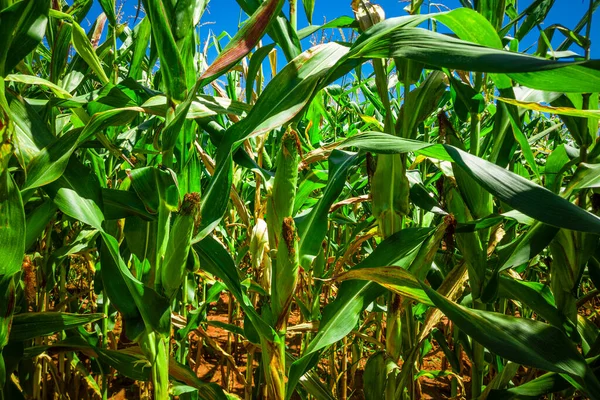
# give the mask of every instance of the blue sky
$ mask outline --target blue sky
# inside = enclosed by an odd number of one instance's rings
[[[237,31],[239,24],[248,17],[241,12],[236,0],[211,0],[201,21],[203,25],[201,29],[202,41],[207,40],[209,31],[218,35],[225,31],[232,35]],[[574,28],[578,22],[587,11],[589,0],[556,0],[552,9],[542,28],[555,24],[561,24],[569,28]],[[313,18],[313,23],[320,24],[342,15],[353,16],[349,0],[316,0]],[[407,1],[391,0],[374,1],[383,7],[388,18],[407,14],[403,9],[407,5]],[[123,4],[124,19],[132,25],[138,0],[117,0],[117,4]],[[591,39],[600,41],[600,9],[598,9],[593,18]],[[427,3],[435,3],[453,9],[461,6],[459,0],[436,0],[435,2],[426,0],[422,12],[427,12]],[[537,29],[520,43],[520,49],[523,50],[536,45],[538,36]],[[298,27],[302,28],[308,25],[302,6],[299,3],[298,22]],[[600,58],[600,43],[592,43],[592,58]],[[92,19],[101,12],[100,5],[96,1],[89,15]],[[522,0],[518,2],[520,11],[530,4],[533,0]],[[552,44],[559,43],[563,40],[563,35],[557,33]],[[226,38],[221,44],[226,45]],[[432,7],[431,12],[438,11]],[[287,12],[287,3],[284,11]],[[574,46],[575,51],[580,52]]]

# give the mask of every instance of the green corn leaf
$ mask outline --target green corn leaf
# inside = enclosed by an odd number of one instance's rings
[[[102,198],[101,189],[97,179],[88,168],[80,164],[77,160],[71,159],[67,165],[65,173],[60,178],[44,187],[46,192],[62,212],[99,230],[102,230],[102,223],[104,220],[104,216],[102,212]]]
[[[209,235],[219,223],[226,211],[233,180],[233,161],[230,153],[217,166],[206,191],[203,192],[203,200],[201,206],[201,221],[198,233],[194,236],[193,243],[200,241]]]
[[[396,129],[397,132],[401,132],[402,137],[414,139],[416,135],[417,126],[422,122],[437,109],[439,101],[446,89],[446,85],[443,81],[445,75],[440,71],[433,71],[419,87],[408,93],[407,98],[399,114]]]
[[[182,1],[178,1],[175,7],[175,20],[173,33],[176,40],[180,40],[186,37],[186,35],[190,34],[199,23],[209,1],[207,0],[184,0]]]
[[[47,80],[40,77],[27,75],[17,74],[11,74],[4,77],[5,81],[16,82],[22,83],[30,85],[37,85],[44,86],[52,90],[55,95],[61,98],[72,98],[71,94],[61,87]]]
[[[167,96],[177,101],[183,100],[187,94],[187,89],[185,83],[185,72],[179,50],[176,44],[171,26],[168,19],[169,17],[166,12],[166,6],[163,0],[142,0],[147,17],[150,23],[154,47],[156,48],[161,64],[161,73],[164,79],[166,92]],[[138,54],[138,57],[142,56]]]
[[[55,204],[50,200],[46,200],[32,211],[28,213],[25,225],[26,229],[25,246],[25,250],[29,249],[40,236],[45,229],[47,224],[54,218],[57,208]]]
[[[500,271],[516,267],[527,262],[540,253],[548,246],[555,236],[559,229],[555,227],[536,221],[525,233],[521,235],[511,243],[498,250]]]
[[[262,64],[264,60],[275,47],[275,43],[270,44],[260,48],[255,51],[250,58],[250,61],[248,67],[246,87],[246,100],[249,104],[251,102],[252,98],[253,89],[257,74],[262,67]],[[257,92],[262,89],[263,88],[257,88]]]
[[[102,194],[104,217],[108,220],[114,220],[124,218],[131,216],[137,216],[146,220],[151,220],[156,218],[156,215],[149,212],[146,208],[144,203],[134,191],[130,191],[102,188]]]
[[[151,27],[150,20],[145,16],[135,27],[133,30],[133,36],[135,44],[134,47],[131,61],[129,66],[128,75],[131,78],[138,80],[142,78],[142,71],[147,49],[151,34]]]
[[[80,56],[91,68],[99,79],[101,83],[105,84],[109,82],[109,79],[104,70],[101,64],[101,62],[85,32],[77,22],[72,22],[72,39],[73,45],[76,51]]]
[[[314,206],[311,211],[306,214],[296,218],[300,240],[299,247],[300,262],[303,268],[309,269],[317,255],[322,248],[322,243],[326,236],[328,223],[327,222],[330,208],[342,191],[345,183],[348,172],[351,168],[357,164],[360,158],[357,154],[334,150],[329,157],[329,171],[327,184],[323,191],[323,195]]]
[[[380,35],[382,28],[373,27],[359,37],[348,54],[348,58],[407,58],[427,64],[445,68],[505,74],[520,83],[534,89],[565,92],[600,92],[600,70],[594,62],[580,63],[565,63],[483,46],[419,28],[410,27],[406,20],[397,18],[384,21],[388,29],[385,36]],[[391,20],[398,26],[392,26]]]
[[[14,2],[11,6],[0,11],[0,20],[2,20],[0,27],[0,66],[0,76],[4,77],[12,70],[16,67],[18,63],[35,49],[42,40],[45,33],[48,20],[48,14],[50,6],[49,2],[43,1],[25,1]]]
[[[585,360],[573,343],[559,329],[541,322],[524,318],[519,318],[493,312],[487,312],[463,307],[448,300],[427,286],[422,284],[423,288],[438,308],[462,330],[491,351],[514,362],[552,372],[565,373],[577,379],[588,380],[590,384],[590,395],[598,390],[598,383],[586,364]]]
[[[99,0],[101,6],[103,11],[105,14],[109,22],[113,27],[117,27],[117,22],[115,10],[115,0]]]
[[[2,259],[0,266],[0,281],[11,277],[20,270],[25,250],[26,231],[25,224],[25,215],[21,195],[8,170],[4,170],[0,175],[0,244],[0,259]]]
[[[60,177],[67,166],[70,157],[75,149],[81,134],[81,129],[73,129],[50,144],[43,149],[31,159],[27,167],[27,180],[23,189],[30,189],[46,185],[54,181]]]
[[[544,374],[537,378],[518,386],[507,389],[499,390],[492,390],[486,399],[493,400],[531,399],[538,399],[545,395],[562,391],[567,389],[571,386],[567,380],[557,373],[552,372]]]
[[[41,336],[48,336],[61,331],[75,328],[104,318],[105,314],[78,314],[59,312],[34,312],[17,314],[13,318],[10,338],[11,341],[24,341],[34,339]]]
[[[175,174],[170,170],[161,169],[154,167],[144,167],[131,170],[128,173],[133,188],[146,207],[147,211],[152,214],[158,213],[161,207],[165,207],[170,211],[176,211],[179,207],[179,193]]]
[[[579,341],[579,337],[576,327],[561,314],[556,308],[554,298],[549,287],[541,283],[516,280],[502,275],[499,282],[499,291],[498,296],[500,297],[518,300],[534,311],[552,325],[564,331],[575,342]]]
[[[290,61],[302,52],[300,41],[296,33],[286,16],[280,11],[274,18],[267,32],[274,42],[280,46],[287,60]],[[254,15],[261,4],[258,0],[235,0],[248,15]]]
[[[452,30],[460,39],[481,45],[497,49],[503,49],[502,41],[493,25],[481,14],[473,10],[466,8],[460,8],[446,13],[441,13],[434,15],[434,18],[442,23]],[[508,88],[512,86],[510,80],[507,76],[500,74],[492,74],[492,79],[499,88]]]
[[[147,328],[159,333],[168,334],[170,325],[170,308],[168,300],[157,293],[152,289],[146,286],[132,275],[120,255],[117,241],[111,236],[101,231],[103,241],[102,254],[102,271],[103,285],[116,308],[127,318],[126,323],[131,325],[126,327],[128,337],[133,340],[138,339],[144,328],[139,325],[140,316]]]
[[[315,0],[302,0],[302,4],[303,4],[306,16],[309,23],[310,24],[312,24],[312,20],[314,9],[315,4]]]
[[[101,130],[109,126],[121,125],[130,122],[142,109],[135,107],[111,110],[95,114],[86,125],[83,130],[79,129],[73,129],[64,135],[54,141],[44,148],[31,159],[27,167],[27,181],[23,189],[30,189],[46,185],[58,179],[63,173],[67,167],[71,155],[75,150],[81,141],[88,139]]]
[[[284,67],[269,83],[246,118],[228,128],[227,135],[231,137],[232,142],[242,141],[250,137],[264,133],[283,125],[294,118],[309,102],[327,73],[348,51],[347,47],[334,43],[327,43],[313,48],[301,54]]]

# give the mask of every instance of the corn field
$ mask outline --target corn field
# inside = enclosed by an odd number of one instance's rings
[[[125,3],[138,14],[125,22],[121,0],[0,0],[0,400],[37,399],[319,399],[600,399],[600,60],[592,60],[593,17],[600,0],[588,0],[576,27],[544,23],[555,0],[460,0],[462,7],[452,9],[421,0],[403,1],[404,12],[394,16],[372,0],[335,1],[340,17],[320,24],[313,0],[238,0],[239,30],[227,33],[209,25],[209,9],[219,7],[219,0],[130,0]],[[524,37],[534,37],[535,46],[526,47]]]

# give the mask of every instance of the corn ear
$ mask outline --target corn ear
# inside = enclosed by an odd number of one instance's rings
[[[185,195],[179,213],[175,216],[174,221],[169,233],[169,240],[167,246],[163,267],[161,270],[161,281],[163,292],[166,297],[171,298],[175,295],[180,286],[185,273],[188,257],[190,252],[191,242],[195,230],[199,225],[200,209],[200,195],[197,193],[190,193]]]
[[[292,217],[286,217],[283,222],[282,227],[282,240],[279,244],[277,251],[277,259],[275,264],[275,270],[272,277],[271,297],[273,317],[277,319],[275,325],[278,330],[286,327],[288,314],[297,282],[299,265],[298,248],[298,237],[294,221]]]
[[[273,185],[272,192],[267,204],[267,213],[266,218],[269,234],[268,234],[270,249],[277,249],[282,235],[282,226],[284,218],[292,216],[297,187],[299,155],[301,151],[300,143],[296,131],[289,129],[283,134],[280,150],[276,162],[276,172]]]

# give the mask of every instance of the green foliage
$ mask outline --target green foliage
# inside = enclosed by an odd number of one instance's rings
[[[316,0],[237,0],[245,19],[238,32],[215,34],[198,29],[212,3],[206,0],[142,0],[144,15],[128,28],[115,0],[99,0],[102,16],[89,15],[93,1],[3,0],[0,7],[0,398],[89,397],[106,399],[118,389],[122,376],[136,381],[134,387],[156,399],[292,398],[345,399],[360,390],[367,399],[414,399],[419,395],[424,376],[455,398],[487,399],[600,397],[598,295],[600,280],[600,146],[597,142],[600,66],[590,58],[590,25],[599,2],[594,0],[574,30],[558,25],[539,30],[539,46],[530,53],[518,51],[518,41],[536,34],[555,2],[535,1],[523,9],[516,1],[462,1],[464,8],[422,15],[423,1],[412,1],[405,16],[388,16],[370,0],[347,2],[347,14],[319,26],[314,25]],[[325,29],[341,29],[341,38],[312,45]],[[553,53],[550,45],[555,31],[568,37]],[[446,361],[433,371],[429,361],[437,349]],[[298,28],[298,7],[302,7],[310,25]],[[220,386],[202,369],[222,370]],[[462,385],[467,364],[471,375],[468,385]],[[81,21],[94,20],[87,33]],[[206,361],[219,358],[220,367]]]

